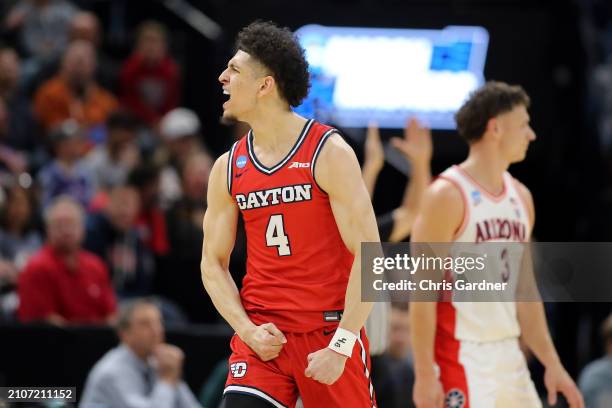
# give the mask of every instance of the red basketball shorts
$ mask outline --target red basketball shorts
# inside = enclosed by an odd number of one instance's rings
[[[231,341],[232,354],[229,361],[230,367],[224,393],[242,393],[266,400],[275,408],[294,407],[299,395],[302,400],[305,408],[330,408],[335,407],[376,408],[374,392],[370,379],[370,362],[367,337],[363,328],[353,350],[352,358],[347,359],[343,375],[333,385],[325,385],[305,376],[304,372],[307,366],[307,356],[311,353],[327,347],[336,329],[335,325],[305,333],[284,333],[287,341],[278,357],[270,361],[264,362],[235,334]]]

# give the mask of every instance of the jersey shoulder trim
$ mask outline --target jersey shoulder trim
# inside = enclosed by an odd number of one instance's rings
[[[227,179],[228,191],[231,197],[232,193],[232,189],[233,169],[233,161],[236,148],[239,142],[240,141],[236,141],[232,146],[229,152],[227,166]]]
[[[310,167],[312,176],[312,178],[319,189],[323,192],[327,194],[325,191],[318,183],[315,176],[315,168],[318,157],[325,143],[333,134],[339,132],[334,128],[330,128],[323,134],[318,142],[312,158]]]
[[[522,206],[527,218],[529,227],[528,231],[530,236],[532,225],[534,222],[532,213],[530,210],[531,206],[527,203],[527,198],[521,190],[523,188],[527,189],[521,182],[508,173],[506,173],[509,180],[521,205]]]
[[[455,232],[453,236],[453,240],[455,240],[462,235],[467,227],[470,216],[470,212],[469,201],[466,193],[460,184],[450,173],[445,172],[436,177],[448,182],[455,188],[460,192],[462,199],[464,208],[463,213],[463,217],[462,221],[460,225]]]

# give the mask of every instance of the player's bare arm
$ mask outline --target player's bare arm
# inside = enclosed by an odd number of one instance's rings
[[[346,292],[344,313],[337,334],[343,330],[357,337],[366,320],[372,307],[371,303],[361,301],[361,242],[376,242],[380,240],[373,210],[368,192],[361,178],[359,164],[353,151],[339,135],[335,134],[327,141],[322,150],[315,169],[315,177],[320,187],[328,193],[331,207],[341,236],[349,251],[355,255]],[[325,348],[309,355],[309,363],[305,375],[325,384],[333,384],[342,374],[347,357],[329,348]]]
[[[202,279],[204,286],[217,310],[236,332],[239,337],[264,361],[270,360],[278,356],[286,340],[283,334],[272,323],[256,326],[248,317],[241,303],[238,290],[228,268],[230,257],[235,241],[238,212],[238,208],[228,192],[226,171],[227,167],[228,154],[226,153],[215,162],[210,177],[207,198],[208,207],[203,221],[204,236],[201,267]]]
[[[415,383],[413,393],[413,398],[417,408],[438,408],[442,406],[443,398],[443,390],[435,369],[434,350],[436,326],[436,302],[411,302],[410,309],[411,338],[413,348],[415,376]],[[463,220],[464,204],[460,191],[448,181],[439,178],[426,191],[420,211],[413,228],[411,241],[415,242],[432,243],[452,241],[455,232],[460,226]]]
[[[557,353],[548,329],[545,312],[541,302],[535,301],[531,302],[517,302],[517,315],[523,339],[526,344],[546,369],[544,381],[548,394],[548,403],[556,406],[557,393],[561,392],[567,399],[571,407],[584,407],[584,401],[574,382],[564,368]],[[516,184],[517,190],[527,208],[531,230],[535,221],[535,213],[533,199],[529,189],[517,180]]]

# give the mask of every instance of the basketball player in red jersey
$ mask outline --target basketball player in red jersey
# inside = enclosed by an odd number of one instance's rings
[[[333,128],[298,116],[291,111],[307,95],[309,76],[303,51],[290,31],[265,22],[256,22],[243,29],[238,35],[236,52],[219,78],[228,100],[223,104],[224,118],[247,122],[252,130],[216,161],[211,173],[208,191],[208,207],[204,220],[202,275],[203,283],[215,306],[236,332],[231,342],[230,367],[222,405],[227,408],[256,407],[293,407],[299,394],[306,407],[376,407],[369,375],[368,341],[362,329],[372,305],[360,301],[360,244],[365,241],[379,241],[374,214],[355,154]],[[247,237],[247,272],[240,294],[228,270],[239,212],[243,216]]]
[[[415,368],[414,400],[418,408],[486,408],[541,407],[541,403],[531,380],[524,357],[518,345],[519,335],[545,368],[544,382],[548,393],[548,404],[555,405],[558,391],[566,397],[571,407],[584,408],[581,395],[560,361],[548,331],[542,302],[412,302],[410,309]],[[498,82],[490,82],[473,94],[456,115],[458,132],[470,144],[469,156],[464,162],[443,172],[427,191],[413,229],[412,240],[416,242],[498,242],[494,248],[502,248],[504,242],[525,242],[529,240],[535,217],[533,201],[529,190],[507,172],[509,165],[524,160],[529,143],[536,138],[529,124],[529,99],[522,88]]]

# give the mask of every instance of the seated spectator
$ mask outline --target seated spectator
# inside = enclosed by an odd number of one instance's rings
[[[19,275],[18,282],[19,305],[18,317],[22,322],[37,321],[45,321],[53,324],[62,325],[69,323],[111,323],[115,321],[116,301],[107,270],[102,261],[95,255],[82,249],[81,244],[84,232],[82,207],[70,197],[61,196],[45,211],[45,219],[47,235],[47,244],[29,260],[23,272]]]
[[[142,234],[144,241],[149,249],[157,256],[160,257],[167,255],[169,251],[169,244],[167,234],[167,227],[163,211],[159,204],[159,178],[160,171],[158,167],[151,163],[142,163],[130,172],[128,179],[128,185],[134,187],[138,190],[140,197],[141,209],[137,220],[137,224]]]
[[[71,21],[69,35],[70,41],[82,40],[90,42],[94,47],[96,51],[97,68],[96,71],[96,81],[103,87],[113,92],[117,92],[117,85],[120,69],[120,64],[104,53],[101,46],[102,40],[102,35],[98,18],[92,12],[79,11]]]
[[[132,187],[124,186],[117,186],[111,191],[109,202],[105,210],[88,216],[86,226],[86,235],[84,247],[104,260],[111,274],[114,288],[120,298],[147,295],[151,293],[155,266],[150,252],[142,241],[139,230],[136,226],[136,218],[139,214],[140,206],[138,191]]]
[[[77,11],[76,7],[66,0],[20,0],[9,12],[4,23],[5,30],[18,32],[21,49],[30,60],[29,75],[33,75],[42,63],[62,53],[68,42],[68,31],[70,22]]]
[[[12,48],[0,48],[0,98],[5,100],[8,114],[8,125],[7,134],[4,139],[7,145],[14,149],[28,152],[32,154],[41,150],[39,129],[35,121],[32,113],[30,100],[25,94],[20,86],[21,74],[21,63],[17,54]]]
[[[583,369],[578,381],[581,392],[583,393],[586,408],[607,408],[612,406],[612,313],[604,322],[602,326],[602,335],[605,347],[605,355],[599,359],[592,362]]]
[[[81,408],[182,408],[201,407],[185,382],[181,380],[184,355],[179,348],[164,342],[164,329],[159,308],[152,302],[144,298],[127,303],[121,310],[118,322],[118,333],[120,345],[106,353],[95,365],[88,376],[80,404]]]
[[[212,322],[218,320],[218,315],[209,298],[203,296],[198,284],[202,277],[192,271],[197,271],[200,264],[203,235],[202,230],[202,225],[206,204],[205,200],[209,175],[212,165],[210,157],[200,152],[190,157],[185,164],[182,175],[182,182],[183,196],[173,204],[166,215],[170,248],[168,262],[170,266],[160,271],[160,285],[165,295],[179,304],[188,315],[191,321],[200,322]]]
[[[51,132],[49,138],[55,154],[55,159],[39,171],[38,181],[42,191],[42,207],[48,206],[55,197],[62,195],[69,195],[87,209],[94,192],[93,178],[90,171],[81,160],[84,144],[82,130],[76,122],[70,120],[65,122]]]
[[[163,143],[158,155],[158,161],[165,163],[161,172],[160,186],[161,204],[166,209],[170,203],[180,198],[182,193],[181,186],[180,173],[181,169],[185,164],[189,155],[202,150],[199,140],[200,122],[197,115],[191,110],[184,108],[176,108],[164,115],[160,123],[159,130]],[[166,157],[162,157],[164,152]]]
[[[9,137],[9,113],[6,105],[3,99],[0,97],[0,176],[11,178],[12,176],[17,176],[27,170],[28,166],[27,156],[22,152],[16,150],[7,144],[7,140]]]
[[[91,150],[84,160],[84,164],[89,168],[93,177],[93,182],[96,189],[107,191],[117,186],[125,184],[128,174],[136,165],[140,159],[138,148],[136,141],[138,126],[136,119],[129,113],[122,111],[116,111],[109,116],[106,122],[106,142],[97,146]]]
[[[412,390],[414,382],[414,377],[411,354],[408,303],[394,303],[391,309],[389,345],[385,353],[378,357],[376,363],[372,360],[372,380],[377,392],[377,400],[381,408],[407,408],[414,407],[412,396]]]
[[[0,215],[0,320],[13,320],[17,307],[17,295],[15,291],[16,287],[18,274],[24,267],[30,256],[42,247],[42,238],[39,231],[35,229],[34,214],[36,210],[31,193],[17,184],[7,190],[6,201]]]
[[[36,228],[36,220],[35,211],[37,210],[31,192],[18,185],[16,185],[7,190],[6,202],[0,214],[0,256],[5,261],[11,262],[17,271],[22,270],[30,256],[35,252],[39,250],[43,243],[41,234]]]
[[[138,30],[135,49],[129,59],[124,63],[120,76],[121,102],[144,122],[151,126],[156,126],[161,117],[179,104],[179,97],[180,75],[178,66],[167,51],[167,33],[165,27],[159,23],[152,21],[148,21],[141,24]]]
[[[103,125],[109,114],[117,108],[118,104],[114,96],[96,84],[94,77],[96,66],[96,60],[94,48],[89,42],[80,40],[70,44],[64,54],[61,67],[58,75],[44,83],[36,93],[34,100],[34,111],[44,129],[48,131],[58,124],[70,118],[74,119],[88,130],[96,125]]]

